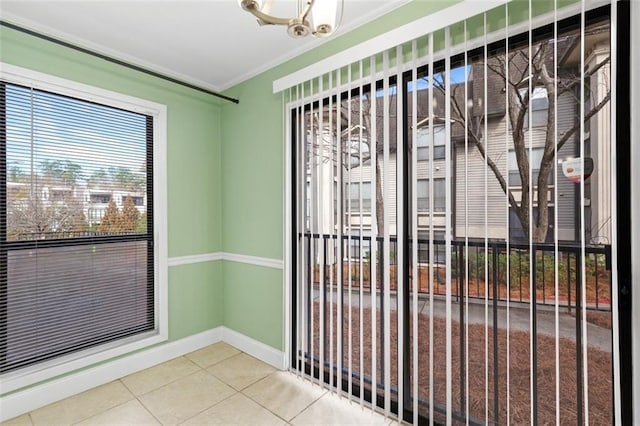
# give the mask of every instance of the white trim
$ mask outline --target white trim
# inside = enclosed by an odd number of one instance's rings
[[[124,355],[166,341],[166,337],[157,333],[150,332],[142,340],[140,335],[132,336],[130,338],[92,348],[48,361],[43,362],[36,365],[2,375],[0,390],[0,394],[6,394],[26,387],[100,362],[112,358]]]
[[[347,49],[274,81],[273,86],[273,92],[276,93],[348,64],[353,63],[410,41],[419,36],[424,35],[425,31],[434,32],[454,23],[470,18],[478,14],[502,5],[512,0],[465,0],[461,2],[428,15],[370,39],[360,44]]]
[[[280,370],[286,370],[287,368],[285,353],[259,341],[224,326],[220,327],[222,335],[222,340],[232,346]]]
[[[9,82],[72,97],[103,104],[131,111],[154,116],[163,114],[166,118],[166,106],[155,102],[100,88],[25,68],[0,61],[0,77]]]
[[[85,39],[60,30],[20,16],[11,13],[3,12],[2,19],[13,24],[17,25],[71,44],[109,57],[118,60],[162,74],[168,77],[174,78],[215,92],[220,92],[224,90],[219,86],[210,83],[196,78],[192,76],[172,70],[152,62],[142,60],[139,58],[105,46],[101,44],[92,42]]]
[[[635,289],[632,294],[632,352],[634,359],[638,359],[640,355],[640,260],[640,212],[640,188],[638,188],[640,180],[640,168],[636,166],[640,163],[640,120],[637,113],[632,112],[640,109],[640,81],[633,77],[633,71],[630,78],[631,102],[630,111],[632,111],[631,118],[631,201],[631,230],[632,236],[631,259],[636,259],[632,263],[632,288]],[[631,12],[631,32],[630,36],[631,56],[630,71],[640,68],[640,28],[637,24],[640,20],[640,2],[634,1],[630,4]],[[640,420],[640,363],[633,362],[633,386],[634,410],[632,423],[637,424]]]
[[[214,261],[221,261],[221,260],[252,265],[277,269],[284,269],[284,261],[277,259],[269,258],[225,252],[214,252],[210,253],[174,257],[168,258],[168,266],[177,266]]]
[[[284,118],[283,123],[283,131],[286,136],[283,150],[284,160],[284,179],[283,183],[284,193],[284,207],[283,228],[285,231],[283,237],[284,257],[285,261],[283,266],[287,265],[283,272],[283,296],[284,340],[283,344],[285,356],[285,361],[286,365],[291,365],[291,341],[290,330],[293,318],[291,308],[293,301],[291,295],[291,288],[294,278],[291,273],[292,269],[292,264],[291,260],[293,255],[291,224],[299,218],[292,218],[291,209],[293,176],[290,158],[291,158],[293,139],[292,141],[291,132],[286,130],[291,128],[291,111],[288,103],[284,108],[283,114]],[[298,350],[296,347],[296,354]]]
[[[618,7],[614,1],[611,8],[610,27],[610,48],[611,52],[610,75],[610,90],[612,102],[610,108],[610,120],[613,125],[609,131],[611,140],[609,162],[611,189],[611,215],[613,226],[611,226],[611,262],[614,266],[611,270],[611,300],[612,330],[619,330],[619,286],[618,263],[619,255],[618,251],[619,239],[616,225],[618,216],[617,203],[618,184],[617,179],[618,174],[617,161],[618,144],[616,128],[618,121],[618,89],[618,72],[619,56],[617,39],[619,31]],[[612,335],[613,377],[613,396],[621,396],[620,351],[620,338],[619,333],[614,331]],[[559,402],[559,364],[558,321],[556,321],[556,394],[556,416],[558,424],[560,417]],[[621,397],[614,397],[614,424],[621,424]],[[556,252],[556,287],[558,281],[557,250]],[[556,318],[558,318],[558,299],[556,299]],[[557,198],[557,184],[554,190]],[[557,209],[555,210],[557,230]]]
[[[118,359],[24,390],[0,398],[0,422],[10,419],[44,406],[145,369],[197,350],[218,342],[223,341],[252,356],[280,370],[286,370],[285,356],[283,352],[256,340],[223,326],[215,328],[175,341],[138,352],[126,357]]]
[[[167,136],[168,132],[167,107],[159,104],[158,112],[153,114],[154,118],[153,123],[154,138],[153,143],[153,173],[154,183],[153,194],[154,258],[156,259],[155,278],[156,327],[162,342],[169,339],[169,328],[168,263],[168,203],[167,154]]]
[[[223,252],[215,252],[211,253],[173,257],[169,258],[168,263],[169,267],[198,263],[223,260]]]
[[[214,343],[221,341],[224,331],[222,326],[207,331],[145,350],[123,358],[118,359],[21,391],[0,398],[0,421],[4,421],[52,403],[150,367],[194,351]]]
[[[222,256],[223,260],[228,261],[247,264],[264,267],[277,269],[284,270],[284,262],[278,259],[266,258],[240,254],[224,252],[223,251]]]
[[[153,331],[112,342],[2,375],[0,394],[11,392],[42,381],[159,343],[168,340],[168,281],[167,248],[166,142],[167,138],[167,111],[165,105],[84,84],[17,66],[0,62],[0,78],[6,81],[127,110],[153,116],[154,120],[154,137],[153,146],[154,168],[154,241],[155,275],[154,279],[155,293],[155,326]]]

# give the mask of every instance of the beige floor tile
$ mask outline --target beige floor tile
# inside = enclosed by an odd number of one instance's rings
[[[305,381],[288,372],[281,372],[279,371],[272,374],[243,390],[243,393],[282,418],[289,421],[325,393],[324,390]]]
[[[60,425],[76,423],[133,399],[134,397],[120,381],[114,381],[60,401],[34,411],[30,413],[32,421],[36,425]]]
[[[247,397],[240,393],[236,394],[183,423],[190,426],[201,425],[286,425],[284,421]]]
[[[125,377],[121,380],[125,385],[133,394],[138,396],[158,388],[178,379],[191,374],[199,370],[198,366],[188,359],[184,357],[180,357],[166,362]]]
[[[102,413],[87,419],[77,424],[82,426],[97,425],[156,425],[161,425],[138,400],[133,400],[126,403],[108,410]]]
[[[152,414],[163,424],[178,424],[192,417],[235,393],[233,389],[222,382],[206,371],[201,370],[197,372],[143,395],[138,398]]]
[[[33,425],[28,413],[23,415],[19,416],[8,420],[4,422],[0,422],[0,426],[29,426]]]
[[[295,426],[314,425],[385,425],[389,424],[389,419],[366,408],[362,408],[357,404],[351,404],[346,400],[339,397],[333,394],[327,393],[325,395],[295,417],[290,423]]]
[[[238,390],[243,389],[277,370],[275,368],[244,353],[240,353],[217,364],[206,370],[210,372],[227,384]]]
[[[198,365],[203,368],[206,368],[218,363],[223,360],[240,353],[239,350],[223,342],[214,344],[186,355],[185,356]]]

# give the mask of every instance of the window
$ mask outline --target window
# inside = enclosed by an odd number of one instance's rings
[[[544,148],[532,148],[531,153],[527,147],[526,152],[531,170],[533,187],[536,187],[539,175],[539,170],[544,152]],[[522,185],[518,166],[515,153],[512,149],[509,153],[509,186],[514,187],[521,187]]]
[[[544,148],[533,148],[530,155],[529,149],[525,149],[528,157],[532,175],[533,186],[536,186],[538,178],[540,166],[544,152]],[[515,187],[522,186],[519,170],[516,158],[515,151],[509,151],[509,185]]]
[[[436,178],[434,181],[434,212],[444,212],[445,210],[446,197],[445,182],[445,178]],[[428,212],[430,207],[429,204],[429,179],[419,179],[417,188],[418,208],[418,212]]]
[[[124,195],[121,198],[121,203],[123,206],[126,202],[128,197],[129,198],[130,198],[133,205],[139,207],[144,206],[144,197],[140,196]]]
[[[419,128],[417,134],[417,149],[418,161],[430,160],[429,159],[430,126]],[[445,152],[446,148],[445,146],[446,138],[445,140],[446,133],[444,125],[434,125],[434,160],[441,160],[445,158]]]
[[[351,210],[354,212],[371,212],[371,182],[353,182],[348,184],[349,186],[349,195]],[[360,189],[362,192],[362,209],[360,206]]]
[[[417,188],[418,212],[429,212],[429,179],[419,179],[417,183]]]
[[[90,194],[90,201],[91,203],[100,204],[108,204],[111,198],[111,194]]]
[[[160,228],[158,241],[154,237],[154,209],[165,204],[163,187],[159,192],[158,204],[154,205],[154,154],[165,150],[164,133],[157,135],[166,119],[165,108],[158,105],[3,64],[0,85],[0,116],[6,124],[0,131],[0,254],[4,267],[0,269],[0,281],[5,297],[0,297],[0,375],[11,371],[20,384],[12,379],[5,380],[7,391],[37,381],[32,372],[38,370],[39,380],[61,373],[46,369],[52,365],[72,365],[76,368],[87,365],[86,354],[93,354],[93,362],[166,340],[166,313],[157,303],[166,290],[165,260],[160,264],[166,245],[166,231]],[[114,193],[130,190],[133,185],[141,192],[133,210],[115,204]],[[38,88],[27,85],[38,81]]]
[[[548,97],[546,88],[542,87],[535,87],[532,91],[530,103],[530,111],[532,111],[532,127],[546,127],[548,119]],[[527,87],[519,88],[520,94],[523,98],[530,89]],[[524,126],[526,129],[529,125],[529,117],[527,113],[524,120]]]

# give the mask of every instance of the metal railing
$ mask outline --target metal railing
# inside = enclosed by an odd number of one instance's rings
[[[558,304],[570,311],[576,309],[580,302],[582,286],[582,248],[578,243],[564,242],[558,245],[558,295],[555,294],[555,266],[556,246],[551,243],[533,243],[531,247],[526,243],[509,243],[507,253],[507,243],[503,240],[474,240],[455,239],[451,242],[452,294],[456,301],[468,294],[470,299],[492,298],[495,289],[498,302],[530,303],[531,297],[530,279],[534,284],[536,304],[554,306],[558,297]],[[337,267],[342,264],[344,281],[348,279],[350,268],[352,288],[358,288],[361,281],[366,289],[370,288],[372,243],[377,244],[376,266],[378,270],[376,288],[380,289],[384,274],[383,265],[384,256],[389,255],[391,291],[396,291],[397,261],[397,239],[392,237],[386,251],[382,237],[373,238],[369,236],[342,236],[342,262],[338,258],[337,235],[319,234],[304,234],[305,257],[309,271],[311,266],[310,245],[314,244],[315,257],[313,277],[314,283],[318,285],[320,261],[328,284],[331,269],[333,276],[332,282],[337,285]],[[585,250],[585,272],[586,307],[590,310],[611,311],[611,245],[586,245]],[[433,295],[446,295],[445,240],[433,240],[433,278]],[[429,294],[429,250],[431,245],[429,239],[418,239],[418,288],[420,294]],[[409,240],[410,252],[407,256],[410,260],[413,241]]]

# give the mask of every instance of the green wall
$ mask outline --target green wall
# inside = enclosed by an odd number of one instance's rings
[[[160,103],[167,106],[167,145],[168,251],[170,257],[219,252],[222,248],[221,222],[222,214],[220,203],[222,187],[221,174],[221,111],[219,101],[212,96],[173,84],[6,28],[0,26],[0,61],[56,76]],[[169,340],[176,340],[224,324],[222,266],[220,262],[208,262],[169,267]]]

